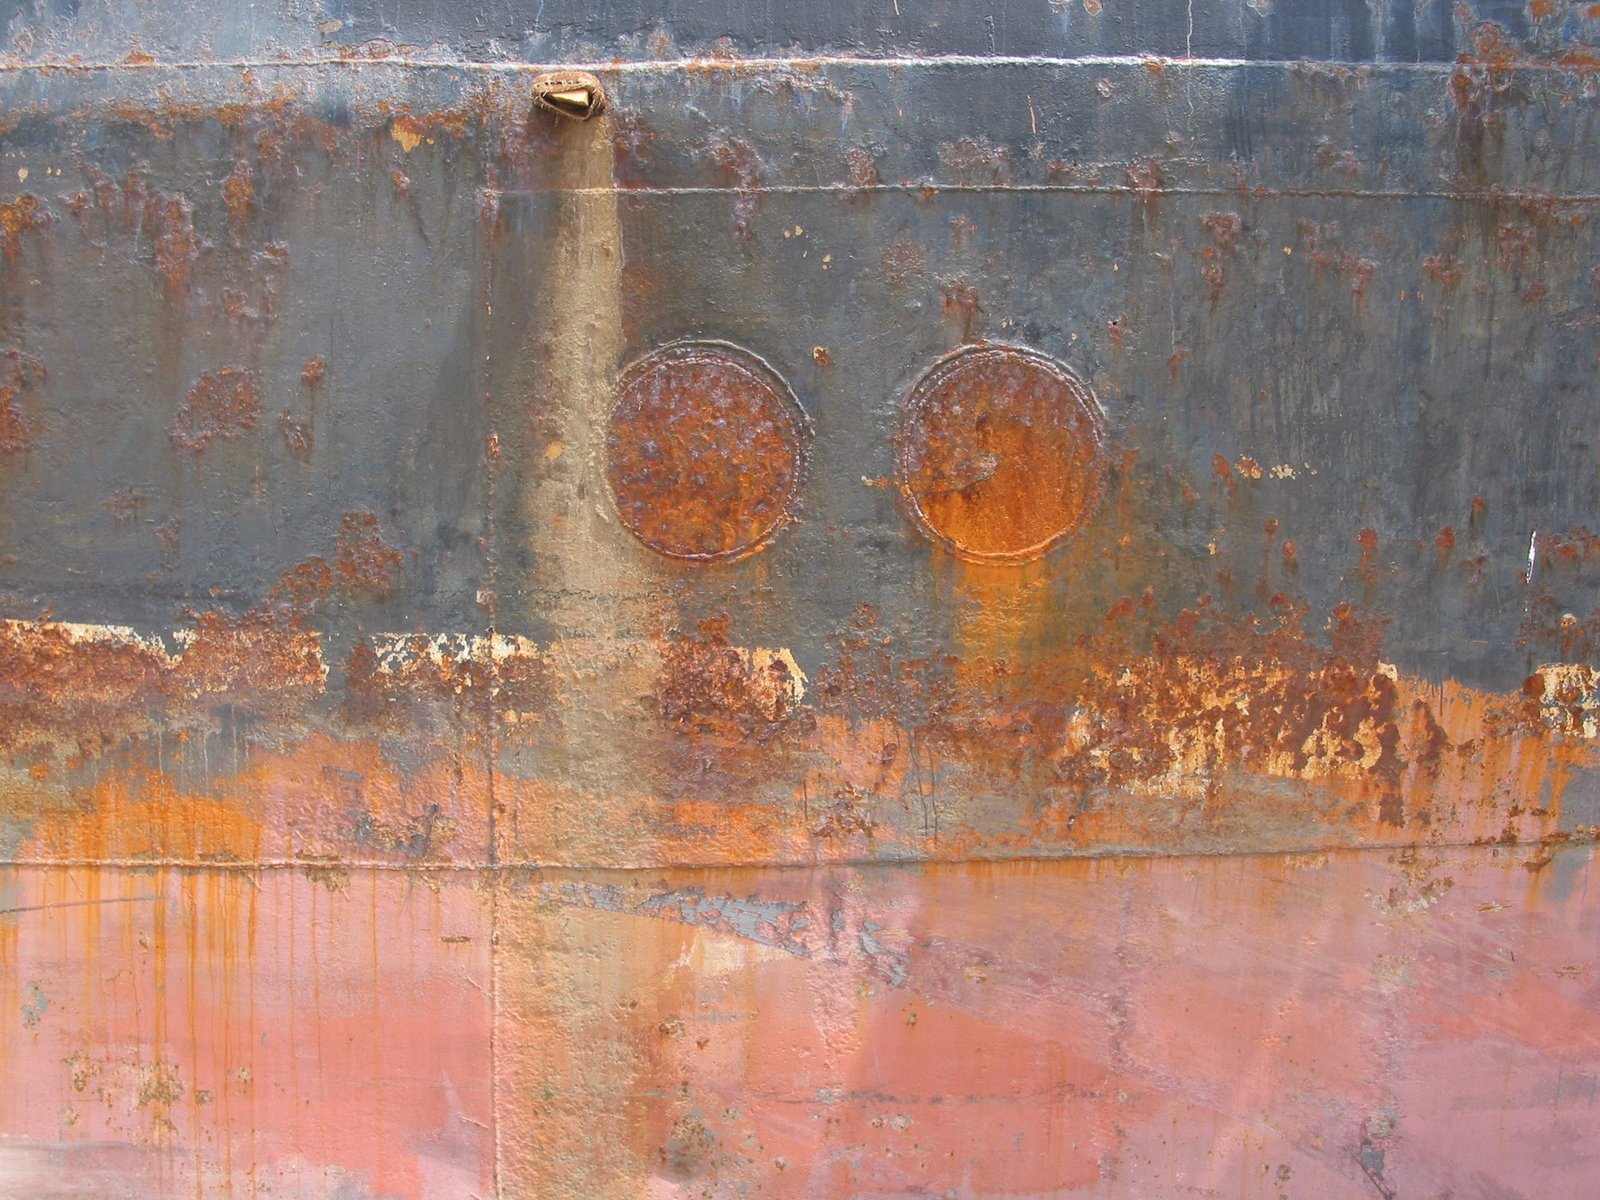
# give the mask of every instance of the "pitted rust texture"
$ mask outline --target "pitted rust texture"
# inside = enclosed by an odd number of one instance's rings
[[[12,1015],[0,1104],[0,1191],[327,1195],[635,1200],[671,1193],[832,1200],[866,1194],[1217,1195],[1590,1195],[1584,1090],[1596,1074],[1594,848],[1600,830],[1600,554],[1594,468],[1597,167],[1581,153],[1595,91],[1549,68],[1580,13],[1535,5],[1543,61],[1407,66],[1208,62],[1202,5],[1189,61],[597,65],[613,106],[588,125],[533,112],[532,73],[363,50],[349,61],[1,70],[0,346],[0,618],[0,758],[0,1008]],[[985,35],[974,3],[894,6],[1043,54],[1015,22],[1060,21],[1076,53],[1136,24],[1125,0],[1040,6]],[[1313,6],[1226,4],[1279,51]],[[761,348],[772,368],[718,344],[673,358],[685,333]]]
[[[174,443],[186,450],[200,451],[215,441],[236,438],[254,428],[260,419],[261,403],[258,384],[249,372],[232,366],[202,374],[189,389],[170,429],[170,435]]]
[[[623,374],[606,441],[606,474],[623,524],[644,543],[668,557],[706,562],[736,559],[760,549],[790,516],[806,471],[806,417],[786,385],[757,358],[732,346],[691,344],[666,348],[636,363]]]
[[[1418,818],[1476,770],[1475,716],[1434,753],[1451,713],[1420,682],[1443,677],[1498,712],[1527,692],[1563,709],[1560,734],[1516,727],[1560,794],[1569,760],[1588,771],[1593,566],[1573,548],[1593,499],[1573,446],[1593,365],[1576,347],[1593,323],[1591,195],[1524,147],[1570,137],[1586,101],[1550,72],[1520,61],[1453,68],[1407,90],[1394,72],[1193,63],[1029,66],[1033,115],[960,78],[851,63],[766,70],[730,61],[685,74],[603,72],[617,104],[589,129],[528,117],[529,79],[379,62],[300,72],[345,106],[338,118],[291,89],[262,100],[203,64],[181,89],[156,65],[99,94],[79,75],[49,76],[61,117],[30,116],[11,141],[34,171],[6,211],[7,342],[51,364],[50,388],[21,375],[0,413],[7,615],[129,625],[155,641],[193,635],[188,605],[270,642],[320,634],[330,680],[272,738],[315,727],[356,741],[361,713],[383,734],[498,722],[501,786],[535,811],[587,744],[644,740],[668,751],[613,779],[605,802],[667,829],[671,856],[697,855],[679,806],[761,795],[781,816],[750,812],[750,841],[724,836],[716,851],[748,861],[804,859],[813,829],[854,855],[1094,852],[1111,844],[1144,848],[1405,838],[1499,829],[1528,788],[1506,782],[1474,819]],[[486,664],[437,669],[461,685],[438,703],[409,686],[420,670],[375,669],[369,629],[468,637],[504,595],[499,628],[559,644],[544,565],[573,527],[501,508],[479,523],[480,476],[510,498],[522,463],[567,470],[542,434],[543,400],[526,367],[569,338],[547,309],[495,302],[478,320],[434,321],[435,309],[468,313],[483,275],[538,279],[552,205],[568,202],[553,166],[591,134],[604,151],[585,202],[604,207],[606,165],[619,192],[617,347],[626,358],[689,328],[759,346],[801,387],[819,428],[815,454],[773,423],[775,455],[681,421],[685,471],[648,473],[657,410],[624,420],[639,495],[617,497],[626,527],[667,556],[622,665],[653,704],[598,732],[551,716],[592,702],[574,685],[554,708],[502,702],[504,679]],[[1112,495],[1105,434],[1050,452],[995,370],[967,374],[901,429],[945,439],[900,480],[914,521],[955,554],[985,562],[1033,556],[1076,525],[1073,549],[998,588],[962,590],[985,572],[931,570],[920,536],[877,488],[892,474],[898,398],[920,365],[983,332],[1066,357],[1113,402],[1121,463]],[[1329,129],[1296,158],[1267,140],[1218,184],[1218,123],[1201,107],[1181,146],[1147,141],[1134,109],[1186,115],[1172,83],[1201,77],[1243,102],[1274,80],[1273,129],[1327,109]],[[1518,478],[1489,454],[1448,479],[1422,466],[1483,445],[1482,370],[1498,394],[1550,373],[1563,403],[1529,404]],[[876,603],[904,685],[840,702],[833,646],[852,604]],[[127,321],[150,359],[125,408],[99,361],[64,352],[80,321]],[[386,215],[385,248],[334,299],[322,290],[328,238],[368,206]],[[875,132],[847,151],[830,122],[783,116],[801,96],[820,114],[848,101]],[[927,137],[905,115],[949,85],[974,96]],[[1350,611],[1387,626],[1382,660],[1339,648]],[[1591,824],[1584,783],[1564,813],[1524,822],[1520,839]],[[1259,635],[1196,643],[1170,634],[1191,613]],[[1017,392],[1076,394],[1021,350]],[[1085,101],[1102,131],[1075,160],[1063,115]],[[108,282],[89,318],[62,282],[92,268]],[[1019,831],[1024,809],[1074,817],[1070,839]],[[1357,794],[1358,816],[1327,825],[1314,790]],[[740,117],[706,130],[683,114],[743,95]],[[1452,111],[1457,69],[1483,82],[1479,116]],[[758,364],[705,386],[788,391]],[[810,480],[804,520],[775,540],[772,513],[795,514],[797,462]],[[1162,825],[1160,803],[1209,789],[1200,816]],[[1013,461],[985,444],[999,418],[1024,430]],[[1373,372],[1394,368],[1400,407],[1374,405]],[[1388,109],[1395,117],[1380,147],[1348,136]],[[1093,245],[1014,272],[1033,246]],[[492,387],[476,393],[466,343],[492,363]],[[776,688],[788,660],[748,657],[769,645],[791,652],[795,690]],[[113,719],[106,775],[129,769]],[[769,552],[729,570],[693,571],[764,545]],[[1286,779],[1301,785],[1291,805],[1260,801]],[[223,728],[166,707],[168,727]],[[1427,784],[1433,759],[1457,772],[1450,787]],[[1033,582],[1049,602],[1016,620]],[[753,495],[729,484],[757,463]],[[256,718],[244,689],[226,706]],[[100,121],[106,142],[73,141]]]
[[[48,375],[43,362],[14,348],[0,349],[0,454],[14,454],[31,449],[34,437],[33,423],[22,405],[21,396]]]
[[[898,443],[898,479],[906,503],[920,526],[935,540],[963,558],[1017,563],[1038,557],[1074,532],[1092,515],[1104,488],[1108,465],[1102,418],[1094,396],[1066,369],[1039,354],[1012,347],[984,346],[962,349],[938,363],[917,383],[906,403]]]

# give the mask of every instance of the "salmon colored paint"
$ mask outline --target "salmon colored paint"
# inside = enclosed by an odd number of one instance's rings
[[[430,1198],[499,1194],[562,1197],[987,1195],[1434,1196],[1504,1188],[1557,1200],[1583,1198],[1600,1070],[1593,852],[1468,849],[776,871],[504,872],[493,887],[462,871],[427,879],[391,870],[129,871],[33,868],[8,873],[0,932],[7,1034],[0,1063],[0,1194],[33,1195],[62,1169],[113,1194]]]
[[[99,1195],[188,1196],[468,1196],[492,1187],[489,955],[482,900],[469,880],[300,868],[277,870],[12,869],[0,884],[0,987],[7,1032],[0,1044],[0,1196],[37,1197],[66,1182]]]

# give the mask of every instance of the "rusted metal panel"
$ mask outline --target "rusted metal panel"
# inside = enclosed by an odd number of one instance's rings
[[[1588,874],[1600,813],[1596,407],[1595,18],[1584,5],[920,4],[795,8],[515,5],[455,15],[403,4],[146,13],[89,3],[15,11],[0,79],[0,946],[5,987],[0,1192],[29,1195],[560,1196],[799,1195],[1589,1196],[1600,1019]]]

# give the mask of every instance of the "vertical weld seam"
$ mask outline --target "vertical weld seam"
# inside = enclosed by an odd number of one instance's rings
[[[499,1084],[500,1062],[499,1050],[501,958],[498,935],[498,902],[500,890],[499,873],[491,870],[488,875],[489,895],[489,988],[490,1026],[488,1042],[491,1143],[491,1193],[495,1200],[503,1200],[502,1175],[502,1128]]]
[[[494,1200],[503,1200],[503,1128],[500,1097],[501,950],[499,941],[500,833],[497,810],[497,771],[499,744],[498,704],[490,703],[487,713],[485,780],[487,852],[487,871],[478,876],[487,883],[489,894],[489,1016],[488,1057],[491,1146],[491,1194]],[[494,440],[479,447],[484,467],[484,581],[487,593],[487,648],[491,697],[496,699],[501,691],[503,665],[497,652],[499,579],[496,514],[499,476],[492,333],[493,269],[480,271],[481,291],[477,333],[484,337],[482,360],[473,365],[480,378],[480,401],[488,418],[485,436]],[[476,223],[479,260],[492,259],[493,232],[480,218]]]

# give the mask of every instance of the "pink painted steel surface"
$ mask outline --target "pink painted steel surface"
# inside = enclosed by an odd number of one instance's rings
[[[238,1197],[320,1200],[909,1200],[913,1197],[1585,1200],[1600,1194],[1600,606],[1599,156],[1592,153],[1600,6],[1216,0],[903,0],[887,5],[493,1],[473,9],[355,0],[279,5],[0,4],[0,546],[0,1199]]]

